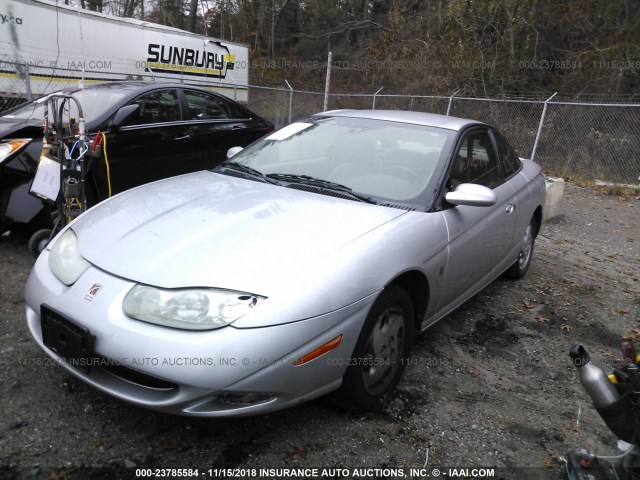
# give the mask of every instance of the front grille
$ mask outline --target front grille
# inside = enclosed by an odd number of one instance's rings
[[[173,383],[135,370],[102,357],[96,357],[104,370],[119,378],[142,387],[158,390],[170,390],[177,389],[178,385]]]

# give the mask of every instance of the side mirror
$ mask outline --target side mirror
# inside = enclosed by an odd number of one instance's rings
[[[235,146],[228,149],[227,154],[227,159],[229,159],[238,153],[243,150],[243,147],[237,146]]]
[[[444,200],[453,205],[475,206],[484,207],[493,206],[497,202],[497,198],[494,192],[490,189],[484,186],[476,184],[467,183],[461,184],[452,192],[447,193]]]
[[[113,119],[109,124],[110,128],[117,130],[122,125],[129,119],[132,117],[135,112],[137,112],[140,107],[140,104],[132,104],[120,108],[116,113]]]

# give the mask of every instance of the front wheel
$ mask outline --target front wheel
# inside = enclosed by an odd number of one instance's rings
[[[373,305],[366,319],[344,377],[341,388],[334,394],[333,399],[342,406],[353,411],[366,411],[375,406],[383,395],[394,389],[400,378],[410,351],[414,327],[414,310],[410,297],[401,287],[391,285],[383,291]]]
[[[529,268],[531,262],[537,230],[537,222],[534,216],[530,221],[525,231],[522,241],[521,247],[518,258],[510,268],[504,273],[508,278],[515,279],[520,279],[525,276]]]
[[[37,258],[40,254],[46,247],[51,240],[51,236],[52,230],[48,229],[42,229],[35,232],[30,238],[28,244],[28,248],[31,253]]]

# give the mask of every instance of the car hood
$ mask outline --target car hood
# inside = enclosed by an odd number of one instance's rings
[[[11,138],[15,138],[24,136],[29,137],[42,136],[42,120],[37,120],[33,119],[29,120],[17,119],[8,119],[0,117],[0,139]]]
[[[327,257],[349,243],[406,212],[402,210],[337,198],[203,171],[153,183],[123,193],[91,209],[71,226],[78,236],[82,256],[99,268],[118,276],[142,283],[168,288],[206,286],[238,290],[268,296],[284,282],[290,282],[308,275]]]

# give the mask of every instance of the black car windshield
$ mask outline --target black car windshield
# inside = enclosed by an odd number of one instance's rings
[[[85,120],[90,121],[99,117],[131,92],[124,90],[119,90],[112,88],[105,89],[93,89],[79,90],[72,93],[72,96],[76,98],[80,103],[83,110]],[[44,103],[49,96],[46,96],[25,104],[3,113],[2,118],[6,119],[29,120],[34,119],[43,120],[44,114]],[[68,116],[65,112],[65,117],[79,118],[75,102],[67,101],[66,108],[70,109]],[[69,91],[61,91],[51,95],[64,94],[69,94]]]
[[[317,116],[287,126],[266,137],[232,157],[233,162],[240,163],[274,178],[284,174],[298,177],[306,176],[339,184],[359,194],[396,203],[427,206],[420,199],[425,191],[432,191],[455,137],[456,131],[404,122],[350,117]]]

